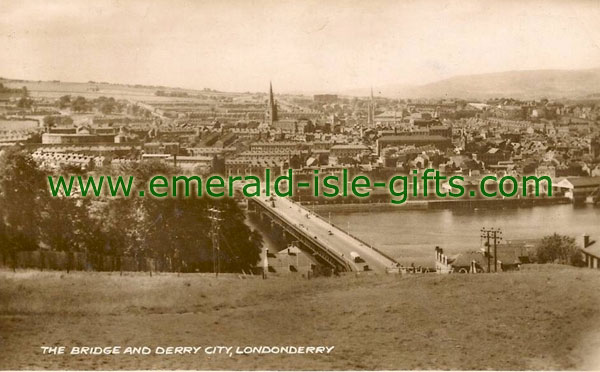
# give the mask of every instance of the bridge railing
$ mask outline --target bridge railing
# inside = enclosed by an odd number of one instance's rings
[[[290,225],[290,227],[294,228],[302,235],[313,243],[313,244],[318,246],[323,244],[320,241],[316,240],[309,234],[296,226],[293,221],[289,221],[285,216],[280,215],[266,207],[268,206],[268,203],[264,203],[261,199],[257,198],[253,198],[256,203],[263,206],[266,210],[275,215],[280,219],[286,221],[286,223]],[[352,267],[344,256],[335,250],[333,249],[326,249],[331,254],[333,254],[340,263],[350,271],[354,271]]]
[[[373,250],[389,260],[397,264],[397,261],[387,254],[378,249],[369,243],[366,242],[360,238],[341,228],[327,220],[318,214],[312,211],[301,204],[296,202],[292,201],[293,203],[298,205],[305,210],[323,221],[339,230]]]

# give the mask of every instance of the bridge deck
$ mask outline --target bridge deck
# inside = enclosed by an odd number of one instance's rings
[[[351,236],[344,231],[336,227],[331,225],[326,221],[315,215],[302,206],[286,198],[273,196],[274,208],[270,199],[264,198],[253,198],[253,200],[259,203],[265,208],[274,213],[293,226],[307,232],[310,236],[315,237],[322,247],[333,252],[339,256],[343,257],[355,271],[362,271],[366,264],[372,271],[385,272],[387,268],[391,268],[395,266],[396,262]],[[354,262],[350,252],[356,252],[365,262],[359,263]]]

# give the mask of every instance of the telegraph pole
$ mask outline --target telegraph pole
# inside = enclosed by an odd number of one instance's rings
[[[502,236],[502,233],[500,229],[495,230],[497,231],[493,231],[494,249],[494,271],[497,272],[497,261],[498,263],[497,254],[497,245],[502,239],[501,234]]]
[[[486,249],[487,261],[488,273],[491,272],[490,257],[491,259],[490,248],[491,248],[490,239],[494,240],[493,241],[494,250],[493,254],[494,260],[494,272],[497,272],[498,267],[497,266],[498,259],[497,258],[497,246],[502,239],[502,232],[500,228],[496,229],[492,228],[491,229],[481,228],[481,237],[486,239]]]
[[[263,246],[263,260],[262,265],[263,263],[262,272],[262,277],[263,279],[267,279],[268,265],[268,248],[265,246]]]
[[[212,242],[213,264],[213,270],[217,278],[220,270],[220,247],[219,243],[220,233],[220,222],[222,221],[221,214],[222,212],[218,209],[213,207],[209,209],[210,214],[209,217],[211,221],[211,234]]]
[[[489,230],[485,230],[485,228],[482,228],[481,231],[482,234],[481,237],[487,240],[485,244],[486,248],[487,267],[487,271],[489,274],[490,270],[490,232]]]

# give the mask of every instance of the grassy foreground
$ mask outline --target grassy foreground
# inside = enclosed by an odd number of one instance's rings
[[[150,277],[143,274],[73,273],[21,271],[16,273],[0,270],[0,369],[336,369],[598,369],[600,365],[600,292],[600,272],[559,266],[535,266],[520,272],[483,275],[346,276],[341,278],[299,279],[292,278],[240,279],[234,276],[222,276],[161,274]],[[231,346],[330,345],[336,347],[330,355],[205,355],[52,355],[42,355],[40,346],[76,346]]]

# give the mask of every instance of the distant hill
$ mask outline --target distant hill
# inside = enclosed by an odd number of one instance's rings
[[[404,98],[449,98],[482,99],[498,97],[507,97],[529,99],[545,97],[550,98],[581,98],[591,96],[600,97],[600,68],[584,70],[537,70],[515,71],[470,75],[463,75],[419,86],[391,85],[373,88],[376,95]],[[367,96],[369,90],[363,89],[352,92],[347,92]]]
[[[417,86],[395,84],[373,87],[373,95],[395,98],[446,98],[481,99],[500,97],[506,97],[526,99],[552,98],[600,98],[600,68],[583,70],[530,70],[455,76],[444,80]],[[0,82],[7,88],[19,89],[23,86],[27,87],[33,95],[54,93],[58,96],[66,94],[105,95],[129,97],[147,96],[153,99],[160,99],[155,94],[156,90],[169,90],[170,92],[185,93],[192,95],[233,95],[250,93],[229,93],[208,89],[199,90],[146,85],[116,84],[89,81],[85,83],[50,81],[36,81],[8,79],[0,77]],[[370,93],[370,87],[343,90],[337,93],[343,95],[367,97]],[[294,92],[298,94],[311,95],[318,92]]]

